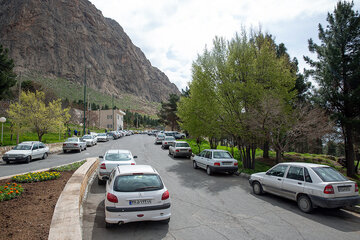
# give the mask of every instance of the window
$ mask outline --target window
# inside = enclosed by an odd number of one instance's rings
[[[302,167],[290,166],[289,170],[287,174],[287,178],[300,181],[304,181],[304,176],[303,169]]]
[[[34,150],[35,150],[39,149],[39,145],[38,144],[34,144],[33,149]]]
[[[268,175],[280,177],[283,177],[285,173],[285,172],[288,167],[289,166],[285,165],[281,164],[283,165],[278,165],[271,169],[265,174]]]
[[[107,128],[110,129],[112,129],[112,124],[107,124]]]
[[[312,183],[312,180],[308,171],[307,168],[304,168],[305,177],[305,181],[308,182]]]
[[[188,143],[178,143],[177,142],[176,147],[190,147]]]
[[[107,115],[107,119],[112,119],[112,115]]]
[[[221,151],[217,152],[218,151],[214,152],[214,158],[229,159],[230,159],[233,157],[229,154],[231,153],[225,152],[219,152]]]
[[[317,175],[325,182],[334,182],[345,181],[347,180],[342,174],[338,172],[334,169],[330,167],[315,167],[313,168],[312,168]]]
[[[211,157],[211,152],[209,151],[207,151],[205,157],[210,159]]]
[[[201,157],[205,157],[207,151],[203,151],[199,154]]]
[[[39,147],[40,149],[45,148],[45,145],[43,143],[39,143]]]
[[[161,180],[158,175],[154,174],[138,174],[136,175],[127,175],[119,176],[115,179],[114,186],[114,190],[118,192],[128,192],[149,191],[154,191],[163,189],[163,184]]]
[[[107,153],[104,158],[105,160],[110,161],[126,161],[131,160],[131,157],[129,153]]]

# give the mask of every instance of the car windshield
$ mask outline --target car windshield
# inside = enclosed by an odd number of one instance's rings
[[[164,134],[158,134],[157,137],[162,138],[166,137],[165,136]]]
[[[173,137],[165,137],[165,140],[168,141],[175,140],[175,138]]]
[[[68,137],[67,142],[78,142],[78,138],[69,138]]]
[[[132,175],[127,175],[119,176],[115,179],[114,184],[114,191],[121,192],[135,192],[152,191],[159,190],[163,189],[163,184],[159,176],[155,174],[136,174]]]
[[[99,136],[106,136],[106,133],[101,133],[99,134],[97,135]]]
[[[213,158],[224,159],[229,159],[233,157],[229,154],[231,153],[225,152],[219,152],[215,151],[213,154]]]
[[[334,169],[330,167],[314,167],[313,170],[324,182],[332,182],[347,181],[347,179],[340,173]]]
[[[20,144],[16,146],[12,149],[15,150],[31,150],[31,145],[21,144]]]
[[[90,135],[86,135],[81,138],[85,139],[92,139],[92,137]]]
[[[126,161],[131,160],[131,155],[128,153],[107,153],[105,156],[105,160],[110,161]]]
[[[177,142],[176,147],[190,147],[188,143],[178,143]]]

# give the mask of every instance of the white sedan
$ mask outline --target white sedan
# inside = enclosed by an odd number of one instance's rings
[[[325,165],[306,163],[292,162],[294,163],[284,163],[278,164],[266,172],[256,173],[251,175],[249,182],[253,189],[253,192],[258,195],[267,192],[296,201],[300,210],[307,213],[311,212],[315,207],[334,208],[356,205],[360,203],[360,197],[358,191],[358,186],[356,182],[349,180],[336,170],[330,167]]]
[[[23,142],[14,147],[13,149],[5,153],[2,158],[7,164],[11,162],[12,161],[23,161],[27,163],[34,159],[43,159],[47,158],[49,152],[49,148],[43,143],[38,141],[26,141],[28,142]]]
[[[126,165],[116,167],[112,172],[106,186],[105,211],[105,217],[106,227],[110,227],[114,224],[121,224],[140,221],[161,221],[167,224],[170,220],[171,214],[171,203],[169,193],[157,171],[152,167],[148,165],[138,165],[132,166]]]

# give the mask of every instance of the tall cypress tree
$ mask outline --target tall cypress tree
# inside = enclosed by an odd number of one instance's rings
[[[312,39],[309,39],[309,51],[317,54],[317,61],[312,60],[308,57],[304,57],[305,61],[314,69],[308,71],[319,84],[318,94],[323,105],[332,115],[343,131],[345,143],[345,152],[347,168],[347,176],[355,176],[354,157],[354,129],[359,125],[360,103],[360,19],[358,11],[353,10],[353,3],[339,1],[336,6],[332,14],[328,13],[327,20],[328,24],[325,29],[319,23],[319,33],[320,45],[314,43]]]
[[[8,49],[4,49],[2,45],[0,45],[0,100],[4,98],[8,92],[11,87],[15,85],[16,81],[16,74],[13,72],[14,64],[13,60],[8,58]]]

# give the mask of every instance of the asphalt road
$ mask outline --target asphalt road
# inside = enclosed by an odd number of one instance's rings
[[[130,223],[109,229],[105,229],[104,216],[104,209],[105,187],[97,185],[97,179],[90,185],[89,192],[83,206],[83,238],[88,239],[173,239],[195,240],[248,239],[307,239],[311,240],[324,239],[360,239],[360,215],[342,210],[317,209],[311,214],[302,213],[297,207],[295,202],[267,194],[262,196],[252,195],[248,181],[242,177],[219,174],[208,176],[204,170],[194,170],[189,159],[173,158],[168,155],[168,151],[162,150],[160,145],[154,145],[154,138],[146,135],[136,135],[112,142],[111,148],[130,149],[134,155],[138,155],[137,164],[149,164],[157,169],[169,190],[172,202],[172,216],[169,224],[154,222],[148,222]]]
[[[90,157],[97,157],[104,154],[108,148],[112,148],[112,146],[118,146],[117,140],[118,141],[122,140],[122,139],[114,140],[107,142],[100,142],[96,145],[91,147],[87,147],[87,150],[83,151],[80,153],[74,151],[65,153],[51,154],[46,159],[42,160],[39,159],[31,161],[29,164],[22,162],[11,162],[10,164],[6,164],[4,161],[0,160],[0,177],[8,176],[32,171],[54,167],[61,165],[72,163],[78,161],[83,160]],[[128,137],[124,137],[123,139],[128,138],[134,137],[133,135]]]

